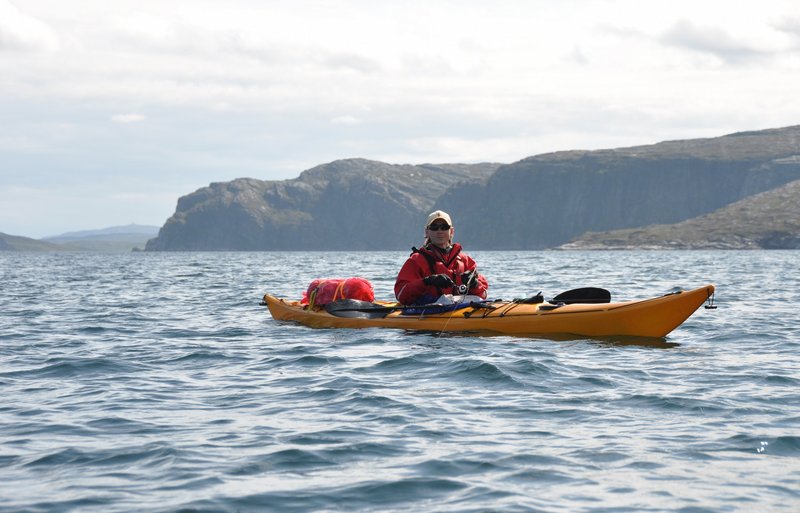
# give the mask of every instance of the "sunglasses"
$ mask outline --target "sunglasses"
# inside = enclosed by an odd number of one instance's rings
[[[433,231],[440,231],[449,230],[450,228],[451,227],[447,224],[433,224],[428,227],[428,230]]]

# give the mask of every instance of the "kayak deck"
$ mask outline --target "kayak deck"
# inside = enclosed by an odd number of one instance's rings
[[[688,291],[681,291],[649,299],[599,304],[570,304],[557,306],[548,303],[528,304],[509,302],[496,302],[488,303],[492,309],[472,306],[448,312],[432,314],[404,315],[398,303],[379,302],[375,304],[398,309],[376,318],[342,317],[335,316],[320,308],[307,309],[298,301],[287,300],[264,294],[264,302],[275,320],[294,321],[313,328],[360,328],[381,327],[411,330],[474,332],[527,336],[541,334],[568,334],[594,337],[611,336],[622,336],[662,338],[679,326],[713,295],[715,287],[711,284]]]

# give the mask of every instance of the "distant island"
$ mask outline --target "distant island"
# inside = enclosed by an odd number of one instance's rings
[[[309,169],[293,180],[269,181],[247,178],[215,183],[180,198],[175,212],[146,247],[146,251],[245,250],[402,250],[421,242],[423,220],[429,211],[440,207],[453,215],[458,239],[471,249],[498,250],[528,250],[561,248],[590,249],[620,247],[656,248],[795,248],[797,236],[796,211],[789,206],[798,204],[797,188],[778,189],[800,178],[800,125],[783,128],[737,133],[715,138],[669,141],[646,146],[591,151],[573,150],[532,156],[514,163],[396,165],[362,159],[340,160]],[[638,229],[657,224],[662,237],[636,238],[614,230]],[[664,227],[697,218],[696,222],[681,225],[673,231]],[[730,206],[729,210],[709,218],[702,217]],[[760,193],[775,190],[777,195],[755,197]],[[733,206],[751,196],[754,202]]]
[[[0,251],[28,251],[51,252],[77,251],[112,252],[129,252],[136,249],[143,249],[147,241],[157,235],[159,227],[133,224],[121,226],[116,226],[93,230],[73,232],[37,239],[0,233]]]

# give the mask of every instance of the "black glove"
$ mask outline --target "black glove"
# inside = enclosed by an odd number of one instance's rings
[[[469,271],[461,274],[461,283],[466,286],[467,290],[469,290],[477,286],[479,282],[478,281],[478,274],[476,270]]]
[[[431,285],[440,288],[449,288],[455,285],[451,277],[445,274],[434,274],[436,275],[431,275],[424,278],[423,281],[426,285]]]

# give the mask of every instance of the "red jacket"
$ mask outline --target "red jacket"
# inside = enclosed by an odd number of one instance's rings
[[[466,254],[462,252],[461,244],[455,243],[447,254],[430,244],[412,253],[401,269],[397,277],[395,285],[395,294],[398,301],[404,305],[433,303],[441,294],[453,294],[457,292],[449,288],[442,289],[424,284],[424,278],[434,274],[446,274],[452,278],[456,285],[460,285],[462,281],[462,273],[474,270],[476,266],[476,262]],[[469,290],[468,294],[480,296],[485,299],[488,288],[488,283],[485,277],[478,273],[477,280],[478,284]],[[433,262],[434,268],[430,268]]]

